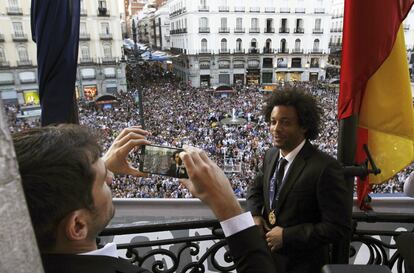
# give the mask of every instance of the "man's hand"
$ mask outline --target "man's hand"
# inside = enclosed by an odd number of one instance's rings
[[[260,230],[261,228],[263,232],[266,233],[269,231],[270,231],[270,229],[267,224],[265,220],[262,216],[253,216],[254,223],[258,226],[259,226]]]
[[[128,154],[136,147],[150,144],[146,137],[149,133],[138,126],[132,126],[134,127],[125,128],[116,138],[111,146],[108,150],[103,157],[106,167],[112,172],[116,174],[126,174],[136,176],[148,176],[135,168],[131,166],[127,159]]]
[[[184,149],[186,151],[180,153],[180,157],[187,170],[189,179],[181,179],[180,182],[186,186],[193,196],[197,197],[209,206],[220,222],[240,214],[242,213],[241,207],[234,194],[229,181],[222,170],[210,159],[208,157],[205,152],[197,148],[185,146]]]
[[[268,245],[271,249],[271,251],[274,251],[280,249],[283,245],[283,228],[278,226],[277,226],[273,228],[268,232],[266,234],[266,240],[268,244]]]

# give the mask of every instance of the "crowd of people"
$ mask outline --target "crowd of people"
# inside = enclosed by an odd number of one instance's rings
[[[262,114],[262,106],[267,94],[255,86],[237,88],[238,91],[219,93],[207,88],[194,88],[175,79],[172,73],[165,70],[160,66],[146,64],[146,68],[141,70],[144,74],[140,79],[148,79],[142,82],[143,111],[146,130],[151,132],[149,140],[158,145],[180,147],[185,144],[203,148],[224,170],[229,158],[233,162],[240,162],[241,170],[227,173],[235,193],[240,198],[246,197],[247,186],[253,179],[265,150],[271,146],[271,140],[267,125]],[[108,109],[97,108],[91,101],[79,101],[79,112],[80,124],[94,128],[102,133],[101,144],[106,150],[122,129],[134,125],[140,125],[140,115],[138,105],[138,94],[134,89],[117,93],[119,103]],[[117,177],[112,184],[113,196],[123,198],[191,198],[191,194],[174,178],[156,175],[152,175],[147,178]],[[314,142],[323,151],[336,157],[338,128],[336,116],[338,91],[320,83],[304,83],[299,83],[319,99],[324,107],[322,135]],[[403,191],[403,182],[414,169],[411,165],[385,183],[372,188],[374,193],[394,193]],[[17,119],[18,108],[13,105],[5,105],[11,132],[15,132],[41,125],[37,119]],[[244,119],[246,123],[224,125],[219,122],[224,118],[231,117],[234,113],[237,118]],[[139,160],[139,150],[130,155],[130,159],[137,167]]]

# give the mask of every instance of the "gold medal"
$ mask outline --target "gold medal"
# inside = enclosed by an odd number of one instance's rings
[[[273,210],[269,213],[268,218],[269,222],[271,225],[275,225],[276,223],[276,216],[274,212],[274,210]]]

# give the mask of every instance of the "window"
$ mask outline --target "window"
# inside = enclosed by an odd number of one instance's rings
[[[282,18],[281,21],[281,27],[282,29],[286,29],[287,27],[287,18]]]
[[[313,51],[315,52],[319,51],[319,46],[320,42],[319,39],[315,39],[313,45]]]
[[[87,22],[80,22],[80,34],[87,34],[86,23]]]
[[[206,17],[201,17],[199,21],[200,27],[201,28],[207,28],[208,26],[208,18]]]
[[[243,19],[241,18],[236,18],[236,29],[241,29],[242,27],[242,23]]]
[[[18,50],[19,61],[23,62],[27,62],[29,59],[28,55],[27,48],[23,46],[19,46],[17,50]]]
[[[110,34],[109,23],[107,22],[102,22],[101,25],[101,30],[103,34]]]
[[[295,42],[295,51],[300,51],[301,43],[300,39],[296,39]]]
[[[315,29],[320,30],[321,28],[321,20],[322,19],[318,18],[316,19],[315,20]]]
[[[251,41],[250,47],[252,48],[256,48],[257,46],[257,41],[254,37]]]
[[[221,28],[223,29],[227,28],[227,18],[223,18],[225,17],[221,18]]]
[[[19,6],[18,0],[9,0],[8,3],[9,3],[9,7],[12,8],[18,8]]]
[[[208,1],[204,0],[200,0],[200,6],[205,7],[206,7],[207,3],[206,2]]]
[[[242,41],[239,37],[236,41],[236,49],[237,51],[241,51],[242,49]]]
[[[286,39],[281,39],[280,44],[280,51],[282,52],[286,52],[287,50],[287,46]]]
[[[20,22],[14,22],[12,23],[14,32],[15,35],[20,37],[24,36],[23,27],[22,23]]]
[[[85,45],[84,45],[82,46],[81,47],[81,59],[87,60],[90,59],[89,47]]]
[[[227,41],[224,37],[221,41],[221,51],[227,51]]]
[[[80,0],[80,9],[83,10],[84,10],[84,0]]]
[[[265,47],[266,49],[270,49],[272,46],[272,42],[270,38],[266,40]]]
[[[258,18],[251,18],[251,28],[253,29],[257,29],[258,27]]]
[[[207,52],[207,39],[203,38],[201,41],[201,50],[205,52],[206,50]]]
[[[111,58],[112,56],[112,48],[110,44],[105,44],[103,45],[103,49],[104,57],[107,58]]]
[[[99,9],[104,9],[105,8],[106,10],[107,6],[106,0],[99,0],[98,3]]]
[[[6,58],[4,50],[1,46],[0,48],[0,63],[6,62]]]

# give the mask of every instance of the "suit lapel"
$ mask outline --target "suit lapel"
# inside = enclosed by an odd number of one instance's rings
[[[270,209],[269,204],[270,204],[269,195],[269,184],[271,177],[272,176],[275,164],[279,156],[279,150],[275,148],[270,152],[269,153],[269,157],[270,157],[267,163],[266,162],[266,161],[263,163],[268,165],[263,169],[265,170],[264,175],[264,192],[268,194],[264,194],[265,206],[268,210]]]
[[[279,212],[289,193],[293,186],[296,182],[298,177],[301,173],[306,165],[306,160],[308,156],[312,153],[313,147],[307,140],[301,151],[297,155],[289,168],[288,172],[285,177],[283,185],[281,191],[279,195],[279,199],[277,203],[276,210],[277,214]]]

